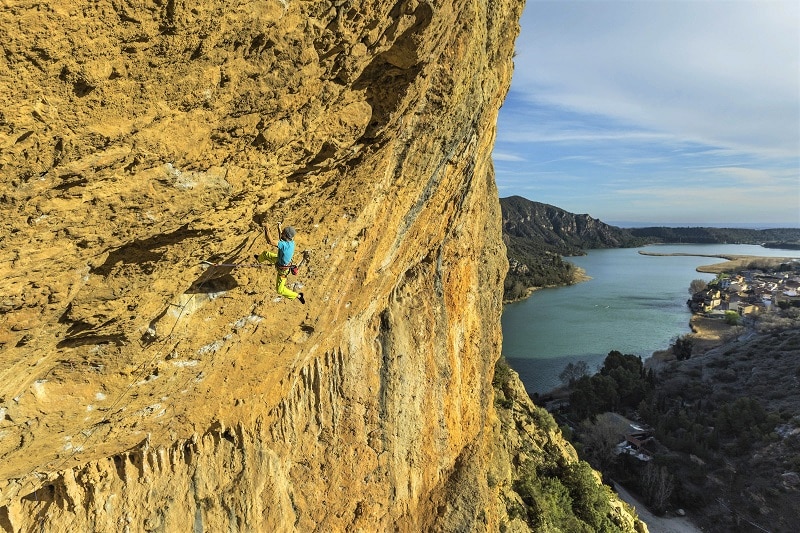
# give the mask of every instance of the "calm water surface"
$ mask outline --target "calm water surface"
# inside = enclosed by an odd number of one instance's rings
[[[654,351],[666,349],[674,338],[690,332],[689,325],[690,313],[686,305],[689,284],[694,279],[713,280],[713,275],[696,272],[698,266],[720,262],[725,260],[706,257],[660,257],[640,255],[639,250],[662,253],[723,254],[800,257],[800,251],[771,249],[753,245],[655,245],[642,248],[590,250],[586,256],[565,259],[584,269],[591,280],[573,286],[539,290],[526,300],[506,305],[502,316],[503,354],[518,373],[530,394],[547,392],[560,384],[558,376],[568,362],[585,360],[592,371],[598,368],[611,349],[648,358]]]

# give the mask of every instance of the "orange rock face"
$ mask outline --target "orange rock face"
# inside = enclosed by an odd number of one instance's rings
[[[33,2],[3,2],[0,65],[0,225],[0,527],[5,530],[90,531],[289,531],[495,529],[498,520],[491,489],[479,474],[493,419],[491,373],[501,342],[499,318],[506,261],[490,157],[497,112],[510,82],[512,50],[521,4],[510,0],[483,2],[295,2],[290,0]],[[261,226],[294,225],[298,252],[310,251],[310,260],[290,282],[305,294],[306,305],[278,298],[274,270],[267,267],[210,267],[201,262],[247,263],[266,246]],[[471,509],[457,508],[452,499],[455,476],[472,491]],[[474,479],[465,479],[460,465],[469,458]]]

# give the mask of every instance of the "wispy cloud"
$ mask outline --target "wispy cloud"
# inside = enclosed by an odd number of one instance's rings
[[[731,220],[778,221],[800,224],[800,3],[772,0],[633,2],[626,1],[528,0],[523,18],[511,91],[500,116],[495,157],[499,190],[503,193],[522,194],[526,181],[557,180],[553,183],[537,185],[538,200],[564,207],[586,201],[578,211],[620,220],[616,210],[627,210],[629,220],[637,207],[648,221],[662,215],[666,221],[677,209],[698,220],[710,211],[709,202],[724,200],[730,204],[716,209],[715,221],[727,212]],[[665,199],[675,197],[676,205],[667,205]]]
[[[524,162],[525,158],[515,154],[499,152],[495,151],[493,154],[493,158],[495,161],[518,162]]]
[[[529,100],[580,112],[597,114],[639,125],[644,129],[665,132],[700,143],[774,155],[794,156],[800,141],[798,118],[800,114],[800,50],[798,40],[800,6],[797,2],[759,1],[670,2],[538,1],[528,2],[523,20],[523,31],[518,41],[514,88]]]

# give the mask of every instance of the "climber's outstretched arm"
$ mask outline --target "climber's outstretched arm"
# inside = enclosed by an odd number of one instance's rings
[[[277,242],[273,240],[269,231],[268,226],[265,225],[263,228],[265,238],[268,244],[272,246],[276,246]],[[279,232],[280,234],[280,229]]]

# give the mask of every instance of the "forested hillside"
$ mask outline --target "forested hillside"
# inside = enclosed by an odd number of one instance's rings
[[[639,356],[611,351],[598,372],[590,377],[585,364],[570,365],[561,373],[569,392],[569,404],[560,413],[560,419],[575,427],[574,442],[582,459],[628,489],[638,493],[653,512],[681,508],[689,511],[702,530],[717,533],[736,531],[795,532],[800,521],[800,407],[796,384],[800,373],[800,361],[796,358],[800,342],[796,307],[761,316],[745,335],[737,335],[706,352],[694,353],[689,359],[664,361],[646,365]],[[623,454],[617,445],[624,434],[629,446]],[[629,418],[637,421],[637,427],[628,426]]]
[[[506,300],[514,300],[524,297],[530,288],[574,283],[576,273],[575,267],[562,259],[562,256],[584,255],[586,249],[629,247],[647,244],[649,239],[634,236],[627,230],[606,224],[586,214],[574,214],[554,206],[528,200],[518,196],[500,199],[503,218],[503,234],[510,266],[505,283],[504,296]]]

